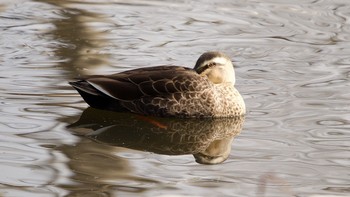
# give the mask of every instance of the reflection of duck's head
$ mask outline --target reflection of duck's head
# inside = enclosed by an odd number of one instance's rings
[[[228,157],[231,151],[231,146],[233,139],[234,138],[223,138],[225,139],[217,140],[213,141],[206,149],[206,150],[199,153],[195,154],[194,155],[195,158],[197,163],[206,164],[218,164],[224,162]]]
[[[203,76],[208,76],[209,80],[216,84],[220,83],[229,82],[234,84],[235,82],[235,74],[234,70],[233,65],[229,57],[228,57],[224,54],[220,52],[207,52],[203,54],[202,54],[197,61],[195,66],[194,69],[199,74]]]

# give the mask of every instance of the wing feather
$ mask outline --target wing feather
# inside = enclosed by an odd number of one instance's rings
[[[90,84],[103,93],[113,98],[121,100],[133,100],[138,99],[144,96],[157,97],[155,96],[165,95],[177,92],[192,91],[197,90],[196,84],[199,80],[205,83],[211,83],[206,78],[199,75],[191,69],[175,66],[158,66],[160,67],[142,68],[106,76],[98,76],[84,79]],[[198,81],[195,83],[191,82],[193,81]]]
[[[196,94],[208,89],[213,85],[207,78],[199,75],[192,69],[176,66],[157,66],[159,67],[143,68],[127,71],[111,75],[97,76],[93,76],[87,77],[81,80],[86,82],[104,95],[116,100],[124,108],[135,113],[165,116],[169,116],[168,110],[170,106],[178,105],[181,98],[181,94]]]

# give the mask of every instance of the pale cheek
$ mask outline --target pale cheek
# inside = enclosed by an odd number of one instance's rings
[[[221,71],[215,70],[207,74],[208,77],[212,82],[217,84],[218,83],[222,83],[223,81],[223,73],[219,72]]]

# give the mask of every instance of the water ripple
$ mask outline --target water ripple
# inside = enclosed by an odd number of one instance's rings
[[[3,2],[0,6],[1,53],[0,102],[0,142],[1,191],[12,196],[84,196],[88,193],[94,196],[130,195],[157,196],[161,193],[169,193],[208,196],[281,196],[342,195],[349,191],[349,129],[350,111],[349,76],[350,4],[345,1],[300,0],[296,1],[234,1],[220,0],[211,2],[205,1],[147,1],[139,0],[127,2],[118,1],[62,1],[44,0],[28,1],[15,0]],[[245,126],[241,135],[236,139],[227,163],[216,166],[197,166],[190,156],[171,157],[106,146],[72,135],[65,128],[86,105],[66,83],[74,77],[90,73],[103,74],[134,68],[164,64],[176,64],[192,67],[200,53],[210,50],[222,50],[233,58],[236,69],[237,87],[245,98],[248,111]]]

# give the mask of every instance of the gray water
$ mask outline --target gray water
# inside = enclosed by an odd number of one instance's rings
[[[99,1],[67,0],[1,0],[0,6],[0,196],[46,196],[163,196],[167,195],[200,196],[285,196],[312,197],[329,195],[350,196],[350,3],[346,0],[278,0],[256,1],[252,0],[182,1],[135,1],[103,0]],[[192,155],[169,155],[116,146],[76,134],[69,125],[76,123],[87,106],[78,94],[66,83],[76,77],[88,74],[108,74],[135,68],[167,64],[181,65],[192,67],[200,54],[210,50],[220,50],[231,56],[236,68],[237,87],[245,99],[248,111],[241,134],[234,137],[229,157],[224,163],[216,165],[204,165],[196,163]]]

